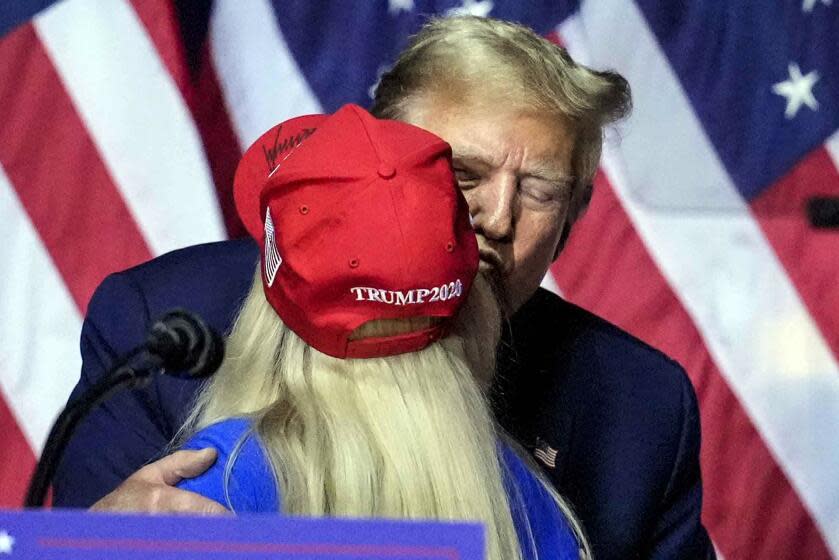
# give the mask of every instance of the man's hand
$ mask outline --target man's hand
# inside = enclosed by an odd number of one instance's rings
[[[165,457],[138,470],[113,491],[94,504],[89,510],[94,511],[112,511],[127,512],[217,514],[230,513],[223,506],[214,501],[195,493],[174,488],[181,480],[198,476],[209,468],[216,460],[216,451],[210,447],[199,451],[182,450]]]

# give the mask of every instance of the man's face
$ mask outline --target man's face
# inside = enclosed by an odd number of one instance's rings
[[[495,272],[503,278],[510,306],[515,311],[535,292],[554,258],[566,218],[574,182],[571,161],[575,136],[571,127],[549,117],[531,112],[459,105],[425,100],[416,104],[406,117],[407,122],[433,132],[452,145],[453,162],[458,181],[468,203],[479,245],[482,271]]]

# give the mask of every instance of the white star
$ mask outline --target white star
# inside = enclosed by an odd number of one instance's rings
[[[462,0],[462,6],[460,7],[450,9],[445,13],[449,16],[468,15],[483,17],[487,17],[493,8],[493,4],[492,0]]]
[[[810,12],[813,10],[816,3],[820,2],[825,5],[830,5],[832,0],[803,0],[802,8],[804,12]]]
[[[390,14],[397,14],[403,11],[410,11],[414,9],[414,4],[413,0],[388,0]]]
[[[816,111],[819,105],[812,92],[813,87],[820,78],[817,71],[810,72],[805,76],[802,75],[798,65],[794,63],[790,63],[788,68],[790,77],[788,80],[774,84],[772,88],[773,92],[786,98],[787,102],[785,116],[788,120],[794,118],[803,104]]]
[[[0,534],[0,553],[5,554],[11,554],[15,541],[15,539],[4,530]]]

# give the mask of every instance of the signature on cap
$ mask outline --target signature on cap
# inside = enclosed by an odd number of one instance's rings
[[[278,156],[289,150],[298,146],[316,130],[316,128],[305,128],[295,135],[291,135],[280,140],[280,136],[282,131],[282,125],[277,127],[275,136],[272,147],[268,148],[263,143],[262,148],[265,156],[269,174],[273,173],[279,165],[276,162]]]

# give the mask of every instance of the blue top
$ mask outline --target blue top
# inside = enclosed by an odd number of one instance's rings
[[[189,449],[215,448],[218,452],[218,459],[203,475],[180,482],[179,488],[195,492],[223,504],[236,513],[255,512],[278,512],[280,499],[266,454],[257,438],[252,436],[250,419],[232,418],[209,426],[195,434],[182,448]],[[501,445],[502,458],[514,483],[507,482],[508,489],[515,488],[522,499],[511,499],[513,518],[525,560],[548,559],[576,559],[579,555],[576,541],[566,519],[549,494],[519,457],[507,445]],[[532,549],[521,505],[526,507],[527,516],[538,556]],[[227,477],[225,494],[225,473],[228,459],[238,451]]]

